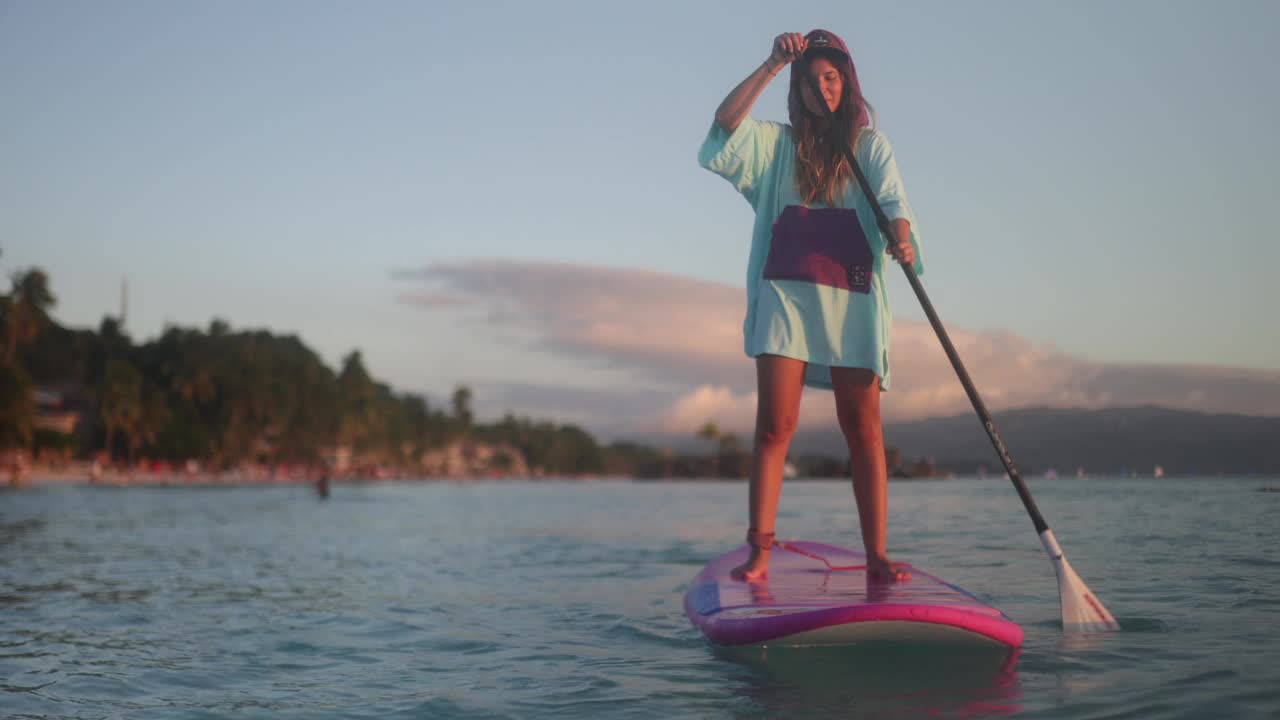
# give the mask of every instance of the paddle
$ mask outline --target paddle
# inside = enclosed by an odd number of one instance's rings
[[[928,318],[1007,473],[1019,495],[1052,562],[1058,581],[1063,628],[1065,633],[1096,632],[1120,630],[1118,623],[1095,597],[1071,567],[1039,510],[995,427],[994,421],[986,408],[916,274],[910,266],[902,265],[908,281]],[[883,211],[856,161],[852,147],[842,143],[842,149],[856,179],[875,216],[878,228],[891,245],[894,237],[889,220]],[[822,94],[815,78],[806,71],[804,75],[812,93],[822,107],[828,120],[832,120],[833,112],[822,99]]]

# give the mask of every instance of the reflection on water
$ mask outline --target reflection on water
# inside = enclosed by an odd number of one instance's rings
[[[1018,711],[1020,694],[1016,669],[1019,651],[993,648],[985,651],[950,652],[935,648],[910,648],[880,644],[845,647],[714,648],[715,656],[746,668],[749,673],[740,690],[770,717],[896,717],[985,716],[1010,714]]]

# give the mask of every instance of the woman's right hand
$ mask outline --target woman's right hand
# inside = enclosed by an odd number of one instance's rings
[[[775,71],[802,56],[807,48],[807,41],[803,34],[793,32],[780,34],[774,39],[771,53],[768,60],[769,67]]]

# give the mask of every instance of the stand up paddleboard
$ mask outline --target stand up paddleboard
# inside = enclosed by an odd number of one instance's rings
[[[690,621],[713,643],[720,645],[845,645],[882,642],[969,647],[1021,647],[1024,631],[1004,614],[956,586],[912,567],[912,579],[900,582],[869,581],[864,569],[833,570],[828,567],[864,566],[865,554],[830,545],[806,541],[788,541],[775,544],[766,580],[748,582],[732,579],[729,571],[747,561],[750,549],[746,544],[711,561],[694,579],[683,604]]]

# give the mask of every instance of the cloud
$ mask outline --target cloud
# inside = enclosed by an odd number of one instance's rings
[[[397,295],[397,302],[427,308],[438,308],[465,307],[473,304],[465,298],[449,294],[437,292],[408,292]]]
[[[485,417],[499,417],[504,414],[544,419],[553,418],[560,423],[580,425],[593,432],[601,432],[610,436],[627,434],[643,424],[644,419],[660,416],[669,409],[672,394],[625,388],[618,389],[583,388],[570,385],[552,385],[523,382],[490,382],[477,387],[475,407],[479,415]]]
[[[669,405],[665,412],[648,425],[638,429],[652,431],[692,432],[713,420],[731,430],[744,431],[751,428],[754,421],[757,393],[737,394],[725,386],[712,386],[704,385],[678,397]]]
[[[727,383],[737,388],[754,387],[753,367],[742,353],[743,292],[737,288],[644,270],[601,268],[558,263],[536,263],[495,260],[436,264],[422,270],[395,274],[401,279],[424,282],[435,296],[457,298],[486,309],[482,321],[497,327],[515,326],[539,336],[541,347],[573,358],[586,356],[666,382],[693,384],[710,381]]]
[[[494,386],[507,401],[534,401],[531,413],[552,409],[587,425],[639,431],[692,432],[710,420],[733,432],[749,432],[754,422],[755,394],[754,364],[743,354],[741,328],[746,296],[740,288],[645,270],[503,260],[437,263],[421,270],[397,273],[399,279],[423,284],[422,291],[402,293],[400,300],[439,312],[461,307],[481,308],[469,321],[500,334],[501,329],[515,325],[536,339],[537,348],[563,357],[568,372],[590,359],[647,379],[656,390],[624,391],[579,388],[568,382],[536,392],[518,378]],[[952,327],[947,330],[989,409],[1034,406],[1093,408],[1150,404],[1208,412],[1280,416],[1280,372],[1231,368],[1145,364],[1104,364],[1076,357],[1005,331],[972,331]],[[893,388],[882,400],[885,420],[904,420],[966,412],[970,404],[931,328],[923,321],[895,320],[891,345]],[[807,391],[802,401],[801,426],[830,426],[834,421],[834,404],[827,392]]]

